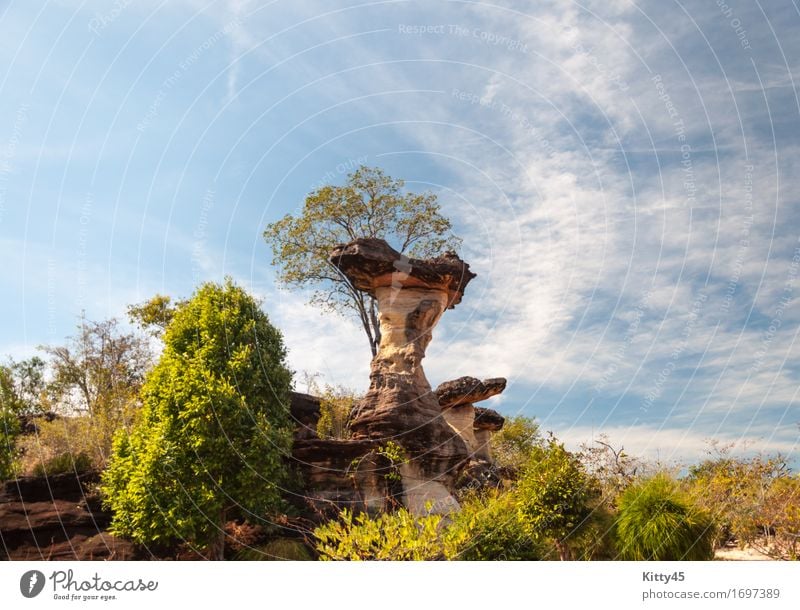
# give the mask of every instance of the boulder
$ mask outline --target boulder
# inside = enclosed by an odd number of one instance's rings
[[[494,432],[499,431],[504,426],[505,418],[495,411],[491,409],[479,407],[474,407],[475,415],[473,425],[473,433],[476,443],[475,459],[484,460],[488,462],[492,462],[491,449],[491,438]]]
[[[0,503],[12,502],[29,503],[48,502],[56,499],[78,503],[87,496],[87,487],[99,482],[100,475],[96,470],[77,474],[71,472],[44,476],[25,476],[3,482],[0,488]]]
[[[505,418],[495,411],[489,408],[475,407],[474,428],[476,430],[486,430],[492,432],[499,431],[504,426]]]

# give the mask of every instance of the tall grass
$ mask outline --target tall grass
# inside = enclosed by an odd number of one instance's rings
[[[714,527],[711,519],[693,505],[686,495],[680,491],[676,482],[666,474],[662,473],[630,487],[622,495],[619,502],[619,511],[616,526],[617,541],[620,557],[629,560],[708,560],[713,558]]]

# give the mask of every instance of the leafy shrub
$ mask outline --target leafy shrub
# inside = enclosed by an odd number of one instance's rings
[[[323,439],[346,439],[350,437],[348,425],[351,412],[358,398],[354,392],[342,387],[327,386],[320,394],[320,414],[316,427],[317,435]]]
[[[621,558],[628,560],[707,560],[713,558],[714,525],[711,519],[693,505],[687,495],[681,492],[676,482],[663,472],[651,478],[631,486],[622,495],[619,502],[619,512],[616,525],[617,541]]]
[[[446,517],[435,515],[416,517],[405,509],[372,517],[364,513],[354,516],[349,510],[342,511],[339,520],[326,523],[315,530],[316,548],[322,560],[539,560],[548,552],[545,541],[529,534],[514,508],[515,497],[510,492],[492,492],[485,495],[475,495],[464,501],[461,511]]]
[[[764,524],[765,544],[764,552],[777,559],[800,560],[800,478],[796,476],[786,476],[775,479],[771,484],[768,490],[759,515],[759,520]]]
[[[543,442],[540,433],[539,426],[534,419],[522,416],[507,417],[502,429],[493,434],[491,441],[491,452],[496,465],[515,472],[529,462],[531,456],[535,449],[542,446]]]
[[[593,509],[590,516],[579,530],[569,537],[570,552],[573,559],[586,561],[613,560],[618,558],[618,553],[616,549],[615,526],[616,514],[606,505],[601,503]],[[557,556],[558,548],[553,554]]]
[[[19,430],[19,424],[17,416],[9,410],[0,405],[0,482],[14,477],[18,451],[16,447],[16,441]]]
[[[766,500],[773,483],[788,476],[785,460],[780,456],[757,455],[752,457],[735,457],[730,454],[730,447],[715,448],[717,455],[691,468],[686,483],[693,501],[713,517],[718,527],[718,546],[734,538],[742,547],[746,544],[758,545],[759,539],[769,534],[768,506]]]
[[[73,472],[80,473],[91,470],[93,465],[91,459],[84,453],[73,454],[68,452],[59,455],[49,459],[45,462],[40,462],[35,465],[32,474],[36,476],[49,476],[57,474],[69,473]]]
[[[248,513],[260,516],[281,507],[280,486],[288,476],[284,456],[290,453],[292,434],[288,405],[292,374],[285,364],[286,352],[281,334],[270,322],[251,296],[228,280],[222,286],[210,283],[201,286],[190,300],[179,303],[163,335],[164,350],[156,366],[150,371],[142,388],[142,409],[131,432],[116,435],[113,458],[103,477],[105,504],[113,511],[112,531],[141,543],[169,544],[181,540],[206,549],[211,559],[223,558],[225,541],[224,525],[229,518]]]
[[[446,553],[439,532],[443,517],[439,514],[416,518],[404,508],[392,513],[382,513],[375,517],[371,517],[364,512],[355,516],[347,508],[341,512],[339,520],[331,521],[315,529],[316,549],[321,560],[382,560],[389,561],[442,559]]]
[[[42,371],[44,364],[38,357],[17,363],[9,360],[8,364],[0,365],[0,481],[13,478],[17,471],[19,452],[17,444],[20,431],[20,416],[37,413],[39,405],[37,394],[44,386]]]
[[[50,400],[47,383],[45,379],[45,371],[46,363],[40,358],[35,356],[29,359],[16,362],[8,357],[6,364],[0,364],[0,410],[22,416],[31,416],[41,414],[46,411]]]
[[[551,540],[557,549],[560,559],[573,559],[571,546],[590,522],[600,499],[600,490],[597,481],[586,472],[577,456],[569,452],[552,437],[547,444],[533,449],[528,463],[523,470],[515,491],[517,511],[529,534],[534,537],[540,537]]]
[[[463,501],[461,510],[452,516],[453,522],[448,526],[446,535],[451,549],[449,558],[463,560],[540,560],[547,554],[547,548],[543,540],[536,536],[531,536],[515,509],[515,496],[510,492],[492,491],[482,495],[477,494],[467,498]]]

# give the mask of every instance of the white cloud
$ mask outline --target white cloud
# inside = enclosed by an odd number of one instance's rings
[[[731,452],[735,455],[751,455],[758,452],[769,453],[781,452],[785,455],[793,455],[800,447],[800,441],[793,441],[782,438],[777,439],[770,435],[761,435],[748,433],[737,435],[728,433],[722,434],[711,434],[684,428],[658,428],[650,426],[633,425],[631,426],[606,426],[597,428],[579,427],[558,431],[555,435],[571,449],[576,450],[583,444],[591,445],[597,439],[604,440],[601,436],[607,437],[607,441],[617,449],[624,448],[627,454],[659,462],[667,466],[679,466],[695,463],[711,450],[715,441],[721,446],[732,445]]]
[[[351,320],[333,313],[325,313],[307,304],[299,294],[280,291],[271,295],[264,305],[270,316],[271,322],[281,329],[288,351],[289,366],[297,373],[295,379],[298,390],[304,391],[303,373],[320,374],[319,383],[365,391],[369,381],[369,365],[371,357],[366,337],[362,329]]]

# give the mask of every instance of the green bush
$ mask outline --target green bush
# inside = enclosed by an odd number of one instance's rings
[[[446,530],[451,550],[449,558],[463,560],[540,560],[548,553],[545,542],[539,536],[532,536],[520,519],[515,507],[515,496],[509,492],[492,491],[485,494],[472,496],[463,500],[461,510],[452,516],[453,522]]]
[[[687,495],[679,490],[678,483],[663,472],[651,478],[631,486],[622,495],[619,501],[619,511],[616,524],[616,534],[620,557],[627,560],[708,560],[713,558],[714,525],[711,519],[693,505]]]
[[[203,284],[191,299],[180,303],[171,317],[163,338],[164,350],[158,363],[148,374],[141,393],[142,409],[130,433],[117,434],[110,464],[102,479],[105,503],[113,512],[112,531],[141,543],[169,544],[182,540],[207,550],[209,557],[220,560],[224,555],[225,523],[230,518],[254,515],[259,518],[282,507],[280,491],[288,473],[284,457],[291,452],[292,428],[288,410],[292,374],[285,365],[286,352],[281,335],[251,296],[228,280],[224,285]]]
[[[556,547],[560,560],[572,559],[574,555],[572,548],[590,523],[597,510],[600,498],[599,483],[586,472],[577,456],[568,451],[552,437],[545,445],[533,449],[528,463],[523,470],[515,490],[516,508],[520,519],[531,536],[550,540]]]
[[[364,513],[355,516],[345,509],[338,520],[329,522],[315,529],[316,547],[321,560],[533,560],[542,559],[548,550],[545,540],[529,534],[515,510],[515,499],[512,493],[495,491],[484,495],[474,495],[464,501],[460,511],[449,516],[435,515],[416,517],[405,509],[372,517]]]
[[[748,544],[757,544],[770,528],[764,517],[769,491],[776,482],[789,476],[785,460],[780,456],[757,455],[752,457],[738,457],[730,454],[732,447],[712,445],[716,455],[691,468],[685,483],[692,501],[715,519],[718,534],[717,547],[734,539],[741,546]]]
[[[491,437],[491,451],[495,464],[499,467],[513,471],[517,471],[530,461],[532,453],[543,445],[543,439],[541,438],[539,426],[534,419],[522,416],[507,417],[502,428]]]
[[[796,475],[777,478],[771,483],[762,507],[759,520],[763,523],[766,534],[764,542],[766,554],[776,559],[793,560],[800,560],[800,477]]]
[[[40,462],[35,465],[32,474],[35,476],[51,476],[56,474],[71,473],[80,473],[90,471],[93,465],[90,457],[83,453],[74,454],[67,452],[49,459],[45,462]]]
[[[373,518],[363,512],[355,516],[347,508],[341,512],[339,520],[331,521],[315,529],[316,549],[321,560],[376,560],[393,561],[442,559],[446,554],[439,530],[443,518],[440,514],[416,518],[404,508],[392,513],[383,513]]]
[[[316,428],[317,434],[321,439],[346,439],[350,437],[348,425],[351,412],[355,405],[357,398],[354,392],[341,387],[326,386],[320,393],[320,413]]]
[[[576,560],[592,561],[603,560],[614,560],[619,556],[616,549],[615,528],[615,522],[616,514],[610,510],[607,505],[601,504],[594,509],[584,525],[573,535],[569,539],[572,558]],[[554,554],[556,559],[558,550],[556,547]]]

